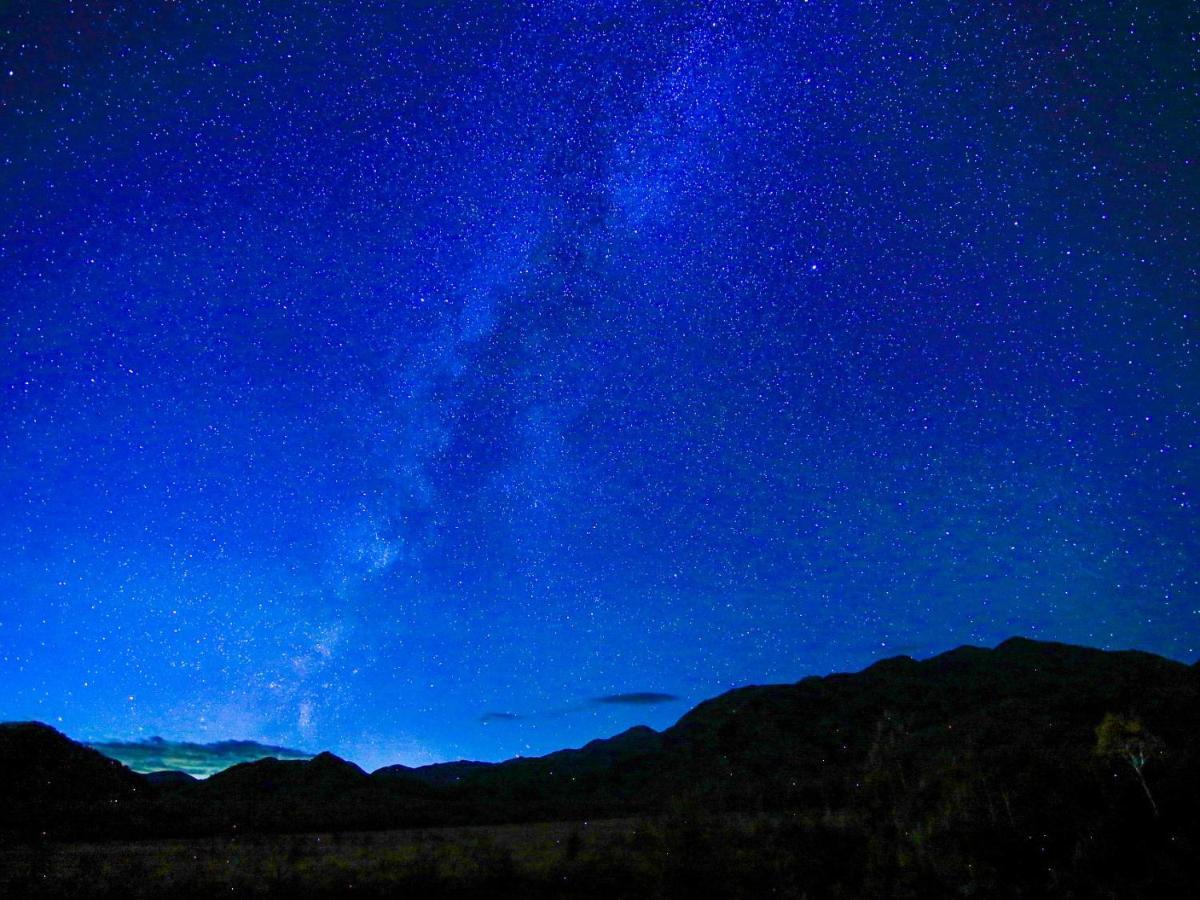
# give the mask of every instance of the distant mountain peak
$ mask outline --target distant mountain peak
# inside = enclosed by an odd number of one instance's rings
[[[366,777],[365,771],[355,764],[336,755],[329,751],[323,751],[303,764],[310,770],[319,770],[338,771],[357,774]]]

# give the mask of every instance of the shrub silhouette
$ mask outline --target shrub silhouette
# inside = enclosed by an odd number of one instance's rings
[[[1163,753],[1163,742],[1147,731],[1139,719],[1108,713],[1096,729],[1097,739],[1095,750],[1096,754],[1106,758],[1123,760],[1132,768],[1150,804],[1155,817],[1159,816],[1159,809],[1144,775],[1144,768],[1149,761]]]

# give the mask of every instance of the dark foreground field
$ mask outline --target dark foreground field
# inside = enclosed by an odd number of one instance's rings
[[[341,833],[230,836],[169,840],[20,845],[0,849],[0,897],[142,898],[281,897],[494,898],[723,898],[996,897],[1161,898],[1194,896],[1195,848],[1189,841],[1142,818],[1100,843],[1075,848],[1075,865],[1063,865],[1062,848],[1046,846],[1052,836],[1019,836],[1008,828],[952,836],[936,834],[924,849],[919,839],[865,831],[850,813],[713,816],[682,809],[654,818]]]
[[[726,817],[719,820],[680,814],[655,818],[522,824],[501,826],[119,842],[10,847],[0,853],[0,896],[71,897],[198,897],[231,896],[316,898],[338,896],[395,897],[496,897],[851,896],[856,893],[832,871],[846,831],[833,819],[822,824],[799,816]]]

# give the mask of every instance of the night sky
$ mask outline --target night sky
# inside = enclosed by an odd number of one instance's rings
[[[1193,662],[1200,654],[1200,294],[1199,15],[1191,3],[404,3],[16,0],[0,12],[0,719],[41,719],[82,740],[254,741],[339,753],[366,765],[539,754],[644,723],[665,728],[694,703],[739,684],[787,681],[1019,634],[1112,648],[1138,647]]]

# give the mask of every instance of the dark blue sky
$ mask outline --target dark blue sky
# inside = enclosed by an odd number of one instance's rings
[[[0,719],[41,718],[80,738],[252,739],[341,753],[368,765],[548,752],[641,722],[664,727],[694,702],[739,684],[788,680],[1015,634],[1200,657],[1198,469],[1198,17],[1181,3],[512,3],[19,2],[4,5],[0,78]]]

